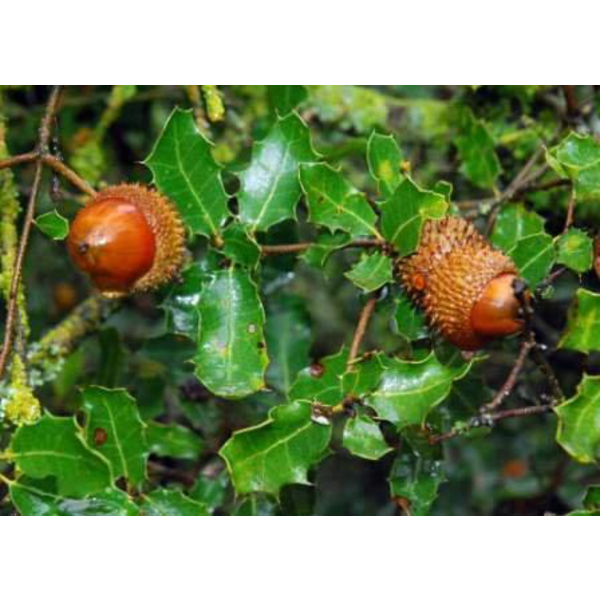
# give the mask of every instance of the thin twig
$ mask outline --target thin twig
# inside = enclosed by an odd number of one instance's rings
[[[480,411],[481,414],[489,414],[498,409],[502,404],[504,400],[512,391],[516,383],[518,377],[523,367],[530,352],[533,348],[534,344],[531,340],[525,340],[522,344],[518,357],[507,379],[491,401],[483,406]]]
[[[540,369],[546,377],[552,390],[552,398],[550,404],[554,406],[559,403],[564,399],[564,394],[557,377],[547,358],[537,342],[532,324],[533,316],[533,311],[530,297],[526,283],[520,279],[516,279],[513,283],[515,295],[520,305],[520,310],[524,323],[524,338],[532,343],[531,353],[533,358]]]
[[[488,427],[492,427],[498,422],[508,419],[540,414],[544,414],[552,411],[552,406],[548,404],[537,405],[506,410],[484,415],[479,415],[474,417],[463,426],[435,436],[430,436],[429,441],[429,445],[435,445],[465,433],[473,428]]]
[[[350,365],[354,362],[356,358],[370,320],[373,314],[377,300],[377,296],[372,296],[367,301],[361,313],[355,332],[348,359],[347,364]]]
[[[88,196],[93,196],[97,193],[95,189],[87,183],[87,182],[55,156],[48,154],[44,154],[41,158],[43,163],[51,168],[66,179],[75,187]]]
[[[33,151],[19,155],[10,157],[6,159],[0,161],[0,170],[36,161],[39,156],[38,152]]]
[[[316,244],[312,242],[301,242],[301,243],[274,245],[263,245],[260,247],[263,255],[277,255],[293,253],[302,253]],[[356,247],[360,248],[379,247],[386,247],[386,241],[378,239],[363,239],[361,240],[354,240],[343,246],[343,248]]]
[[[8,299],[8,304],[3,346],[0,355],[0,378],[3,378],[14,337],[14,330],[18,296],[18,289],[21,278],[24,259],[34,218],[36,201],[40,189],[43,171],[43,163],[40,156],[47,153],[52,128],[56,114],[61,90],[61,86],[53,86],[41,124],[38,137],[36,167],[31,191],[26,212],[17,255],[14,267]]]
[[[84,180],[57,157],[48,153],[41,153],[37,151],[33,151],[0,161],[0,170],[20,165],[38,161],[51,168],[66,179],[82,192],[89,196],[95,195],[96,191]]]
[[[573,188],[570,193],[568,202],[567,211],[563,232],[565,232],[570,228],[573,223],[574,219],[575,197],[575,192]]]

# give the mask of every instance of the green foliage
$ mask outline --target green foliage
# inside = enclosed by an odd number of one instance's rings
[[[296,205],[300,197],[301,190],[298,178],[298,169],[300,164],[314,162],[318,157],[312,148],[308,129],[297,115],[291,114],[283,118],[278,118],[265,139],[256,143],[250,164],[246,169],[239,174],[240,184],[238,199],[240,209],[239,216],[241,221],[254,231],[265,231],[282,220],[294,218]]]
[[[203,290],[198,307],[200,318],[200,332],[195,360],[197,377],[214,393],[229,398],[239,398],[265,388],[264,377],[268,362],[263,326],[264,322],[264,311],[254,283],[248,273],[236,267],[232,266],[226,269],[214,272],[211,280]]]
[[[583,106],[575,133],[559,108],[564,101],[560,86],[125,86],[72,88],[60,111],[57,142],[67,164],[94,185],[149,180],[177,206],[188,231],[184,269],[163,289],[114,302],[96,297],[73,308],[90,293],[89,283],[71,268],[63,242],[82,197],[58,189],[54,179],[44,176],[17,304],[14,347],[0,389],[0,514],[56,515],[505,514],[600,515],[600,492],[583,484],[596,476],[600,444],[600,379],[595,375],[600,336],[600,293],[594,266],[594,238],[600,227],[600,149],[588,100],[593,88],[576,87]],[[462,353],[448,346],[398,281],[402,260],[417,249],[425,221],[450,214],[469,219],[499,249],[512,258],[532,292],[532,330],[541,345],[528,356],[513,382],[507,379],[524,337],[497,338],[477,353]],[[0,89],[0,159],[35,148],[46,89]],[[0,171],[0,291],[8,300],[22,221],[19,203],[31,186],[31,169]],[[510,389],[497,409],[486,407],[507,380]],[[557,394],[547,370],[553,370],[564,394]]]
[[[581,288],[577,290],[577,295],[569,311],[569,318],[566,329],[559,343],[561,347],[579,351],[587,353],[594,350],[600,350],[600,295],[590,291]]]
[[[575,396],[555,409],[558,416],[557,442],[572,456],[577,460],[584,463],[595,462],[600,458],[600,377],[585,375],[578,388]]]
[[[175,202],[184,220],[192,232],[216,238],[220,238],[222,226],[228,216],[227,195],[222,184],[220,170],[212,155],[210,143],[197,128],[191,112],[177,109],[172,114],[146,163],[153,173],[155,183],[159,190]]]
[[[270,413],[268,420],[258,426],[237,432],[222,448],[220,454],[226,460],[237,494],[261,492],[278,495],[281,487],[287,484],[309,484],[307,477],[309,468],[324,459],[331,434],[331,425],[313,422],[311,411],[311,406],[309,402],[298,401],[274,408]]]

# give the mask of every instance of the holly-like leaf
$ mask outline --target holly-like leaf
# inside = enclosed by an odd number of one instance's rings
[[[325,226],[333,233],[339,230],[345,231],[355,237],[367,235],[382,239],[375,226],[377,217],[364,195],[359,192],[346,181],[340,172],[325,164],[316,164],[312,165],[300,165],[300,177],[302,186],[306,194],[309,208],[309,220],[315,224]]]
[[[200,316],[200,332],[197,351],[194,361],[196,365],[196,375],[214,394],[228,398],[241,398],[265,388],[264,377],[268,362],[263,327],[265,318],[263,308],[255,285],[248,273],[238,267],[232,266],[227,269],[214,272],[212,280],[204,289],[201,296],[199,308]]]
[[[174,489],[159,488],[144,496],[141,505],[142,514],[149,516],[209,516],[210,512],[205,505],[183,494],[180,490]]]
[[[503,207],[497,216],[491,238],[492,243],[497,247],[506,252],[511,251],[521,239],[532,235],[544,232],[544,219],[536,213],[527,210],[523,205],[511,203]]]
[[[46,413],[36,424],[19,428],[14,435],[7,455],[25,475],[35,479],[54,478],[56,482],[56,490],[59,495],[67,497],[80,498],[105,491],[112,486],[112,478],[108,461],[101,454],[90,449],[83,441],[83,434],[73,418],[59,417]]]
[[[465,108],[459,112],[458,121],[458,134],[455,138],[455,143],[458,149],[461,161],[461,170],[469,180],[477,186],[483,188],[492,188],[495,184],[497,178],[501,171],[501,167],[494,148],[494,140],[483,122],[475,118],[470,109]]]
[[[275,224],[287,219],[295,218],[295,208],[301,194],[301,190],[298,175],[298,168],[301,163],[313,162],[319,158],[312,147],[308,128],[296,114],[292,113],[285,117],[278,118],[265,139],[255,144],[250,165],[239,174],[241,186],[238,195],[240,221],[254,231],[265,231]]]
[[[395,460],[390,473],[389,482],[391,495],[413,516],[420,516],[427,515],[438,494],[439,487],[446,479],[443,469],[443,461],[418,456],[411,452],[404,452]]]
[[[559,347],[567,349],[576,350],[586,353],[594,351],[600,350],[600,295],[590,291],[580,288],[577,292],[576,298],[570,307],[567,326],[559,343]]]
[[[399,185],[393,195],[381,205],[381,231],[386,240],[395,246],[401,257],[409,254],[417,248],[423,223],[427,218],[440,218],[444,216],[448,207],[448,202],[444,196],[435,192],[420,189],[408,176]]]
[[[385,359],[383,364],[385,368],[377,390],[364,401],[377,412],[380,418],[390,421],[400,428],[410,425],[420,425],[424,423],[430,411],[447,397],[454,381],[466,375],[472,364],[463,360],[457,352],[448,362],[441,362],[435,354],[431,353],[425,360],[414,362],[397,359]]]
[[[191,111],[175,109],[169,118],[152,152],[145,162],[152,171],[155,183],[159,190],[175,203],[183,219],[191,231],[217,240],[221,240],[221,228],[229,214],[227,205],[228,199],[221,180],[221,169],[212,156],[211,144],[198,129]]]
[[[83,499],[67,498],[57,494],[55,490],[55,485],[49,480],[38,481],[24,477],[10,485],[10,498],[21,516],[135,516],[139,515],[139,509],[125,492],[117,489],[109,489],[105,491]]]
[[[284,116],[288,114],[307,98],[308,94],[306,87],[303,85],[269,85],[267,89],[267,94],[269,105],[272,111],[281,116]]]
[[[324,358],[320,362],[303,369],[298,375],[288,395],[289,400],[305,400],[332,406],[342,401],[344,392],[342,378],[346,369],[346,365],[348,358],[348,350],[344,348],[337,354]]]
[[[386,135],[380,134],[374,131],[369,138],[367,148],[367,159],[369,168],[371,175],[378,185],[379,192],[385,196],[391,196],[400,183],[404,179],[400,172],[400,167],[402,160],[402,153],[393,135]]]
[[[574,228],[572,228],[558,238],[557,245],[557,262],[564,265],[578,273],[582,273],[591,269],[593,260],[593,241],[584,231]]]
[[[367,292],[372,292],[393,281],[393,263],[391,258],[379,252],[363,253],[358,263],[349,271],[345,275],[349,279],[358,287]]]
[[[544,233],[540,233],[521,238],[509,253],[516,265],[522,278],[527,281],[533,289],[547,277],[555,260],[555,249],[552,237]]]
[[[35,221],[36,226],[47,236],[54,240],[63,240],[69,235],[69,222],[56,210],[41,215],[36,218]]]
[[[593,376],[585,375],[577,389],[576,395],[554,409],[558,417],[557,441],[571,456],[580,462],[585,463],[597,462],[600,457],[600,376]]]
[[[89,447],[93,448],[105,457],[110,462],[113,479],[124,477],[134,486],[139,486],[146,478],[146,463],[148,450],[143,423],[140,418],[135,399],[122,389],[111,390],[99,387],[89,387],[83,391],[83,409],[86,414],[86,440]]]
[[[240,265],[252,268],[256,267],[260,258],[260,249],[253,236],[250,235],[243,225],[237,222],[233,222],[224,230],[223,237],[224,244],[220,251],[232,261]]]
[[[326,232],[320,235],[317,239],[301,256],[308,264],[318,269],[322,269],[326,263],[332,252],[347,245],[351,238],[347,233],[341,232],[334,234]]]
[[[181,274],[181,281],[172,286],[167,297],[162,305],[167,317],[167,327],[170,332],[196,339],[198,330],[199,317],[198,308],[203,287],[209,278],[203,265],[198,263],[191,263]]]
[[[371,393],[378,387],[384,367],[381,353],[370,353],[365,357],[353,362],[345,371],[342,376],[342,390],[344,398],[362,398],[366,395]]]
[[[202,474],[197,478],[192,488],[189,492],[189,496],[193,499],[205,505],[211,513],[218,507],[223,505],[225,501],[227,492],[230,484],[229,475],[225,469],[213,477]]]
[[[287,393],[300,370],[306,367],[309,362],[309,352],[311,344],[311,329],[309,323],[309,315],[301,298],[296,296],[283,296],[273,303],[267,315],[266,332],[267,345],[270,359],[270,363],[267,373],[267,380],[271,386],[285,394]]]
[[[600,198],[600,143],[591,136],[583,136],[571,131],[568,136],[557,146],[547,153],[547,158],[550,165],[560,176],[570,178],[573,182],[577,200],[596,200]]]
[[[343,436],[343,445],[349,452],[355,456],[369,460],[378,460],[390,452],[393,449],[387,445],[379,427],[372,418],[366,415],[358,415],[349,419],[345,425]]]
[[[222,448],[220,454],[226,461],[237,495],[255,492],[262,492],[277,496],[284,485],[293,484],[308,484],[308,470],[322,460],[325,455],[331,436],[331,425],[315,423],[312,419],[310,402],[294,402],[276,407],[269,412],[269,419],[260,425],[236,432]]]
[[[423,312],[417,308],[406,295],[403,293],[398,295],[395,301],[396,305],[394,320],[396,332],[408,341],[414,341],[426,338],[430,336],[430,332],[427,326],[425,317]]]

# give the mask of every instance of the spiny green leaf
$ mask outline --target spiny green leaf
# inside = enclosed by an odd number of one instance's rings
[[[175,109],[169,118],[152,152],[145,162],[152,171],[157,188],[176,204],[185,222],[193,233],[197,233],[220,240],[222,226],[229,215],[227,204],[228,198],[221,180],[221,169],[212,156],[210,143],[197,128],[191,111]]]
[[[556,408],[555,411],[558,416],[557,442],[574,458],[583,463],[597,462],[600,457],[600,376],[593,376],[585,375],[577,389],[576,395]]]
[[[420,457],[411,452],[404,452],[395,460],[390,473],[389,482],[391,494],[394,498],[405,500],[408,504],[408,509],[411,515],[418,516],[427,515],[438,494],[439,487],[446,479],[443,469],[443,464],[441,460]]]
[[[182,272],[180,281],[171,287],[168,295],[161,306],[166,312],[167,328],[170,332],[196,339],[198,332],[199,315],[198,308],[203,287],[210,279],[204,264],[198,263],[192,263]]]
[[[268,362],[263,329],[265,317],[263,308],[255,285],[248,273],[237,267],[232,266],[227,269],[214,272],[212,280],[202,292],[199,308],[200,316],[200,332],[197,351],[194,361],[196,365],[196,375],[214,394],[229,398],[240,398],[265,388],[264,377]]]
[[[301,194],[301,190],[298,178],[298,168],[301,163],[313,162],[319,158],[311,144],[308,128],[296,114],[292,113],[285,117],[278,118],[265,139],[255,144],[250,165],[239,174],[241,185],[238,195],[240,221],[251,229],[257,231],[265,231],[275,224],[287,219],[295,218],[295,208]]]
[[[378,460],[393,450],[387,445],[379,427],[368,415],[358,415],[349,419],[345,426],[343,436],[343,446],[353,455],[369,460]]]
[[[317,239],[300,257],[308,264],[316,268],[322,269],[326,263],[332,252],[347,245],[351,238],[347,233],[341,232],[334,234],[327,232],[323,232]]]
[[[455,143],[458,149],[461,160],[461,171],[476,185],[482,188],[492,188],[495,184],[497,178],[501,171],[501,167],[494,148],[494,140],[483,122],[475,118],[470,109],[464,108],[459,112],[458,123],[458,134],[455,139]]]
[[[108,461],[100,454],[87,447],[83,440],[83,434],[73,418],[59,417],[46,413],[36,424],[28,426],[24,426],[17,430],[12,439],[8,455],[24,475],[37,479],[52,477],[56,479],[57,493],[63,496],[77,498],[99,493],[112,486],[112,479]]]
[[[394,320],[396,332],[408,341],[415,341],[429,337],[430,333],[426,323],[424,313],[415,306],[413,302],[402,292],[395,300],[396,307],[395,311]]]
[[[403,156],[393,135],[386,135],[380,134],[374,131],[369,138],[367,149],[367,159],[369,168],[371,175],[378,185],[379,192],[385,196],[391,196],[400,183],[404,179],[400,172],[400,167]]]
[[[245,227],[234,220],[223,232],[223,240],[224,244],[220,251],[232,261],[240,265],[252,268],[256,267],[260,258],[260,249],[253,236],[249,234]]]
[[[282,486],[289,484],[308,484],[307,474],[310,467],[320,462],[325,455],[331,435],[331,424],[317,424],[312,419],[310,402],[293,402],[272,409],[268,420],[257,426],[236,432],[222,448],[220,454],[226,461],[237,494],[245,494],[253,492],[262,492],[277,496]]]
[[[364,195],[351,186],[338,171],[325,164],[316,164],[312,165],[300,165],[300,177],[302,186],[306,194],[309,208],[309,220],[315,224],[325,226],[333,233],[339,230],[345,231],[356,237],[368,235],[381,238],[375,226],[377,217]]]
[[[146,478],[146,464],[148,449],[145,434],[145,427],[140,417],[135,400],[125,390],[119,389],[111,390],[99,387],[87,387],[83,393],[83,409],[86,414],[86,440],[89,447],[93,448],[103,455],[110,463],[113,479],[124,477],[134,486],[139,486]]]
[[[577,350],[585,353],[600,350],[600,295],[590,291],[580,288],[577,292],[576,298],[573,302],[569,310],[569,314],[567,326],[559,343],[559,347],[573,350]]]
[[[379,252],[363,253],[358,263],[349,271],[344,274],[358,287],[367,292],[372,292],[393,281],[393,264],[391,258]]]
[[[591,269],[593,260],[593,240],[583,231],[575,228],[571,228],[557,239],[557,262],[564,265],[578,273],[582,273]]]
[[[510,204],[503,207],[497,216],[491,238],[492,244],[508,253],[523,238],[536,234],[544,232],[544,219],[536,213],[529,211],[521,204]]]
[[[370,396],[366,398],[366,403],[374,409],[380,418],[390,421],[400,428],[410,425],[420,425],[424,423],[430,411],[447,397],[454,381],[466,375],[471,366],[471,362],[465,362],[457,352],[449,362],[441,362],[435,354],[431,353],[426,359],[416,362],[406,361],[398,359],[385,359],[383,364],[385,368],[377,390]]]
[[[519,270],[520,276],[527,281],[533,289],[547,277],[554,262],[555,258],[555,250],[552,237],[544,233],[540,233],[521,238],[509,253]]]
[[[550,165],[560,176],[569,178],[573,181],[575,193],[578,200],[596,200],[600,198],[600,143],[591,136],[583,136],[571,131],[568,136],[557,146],[548,152],[546,156]]]
[[[395,246],[401,257],[409,254],[417,248],[423,223],[428,218],[440,218],[444,216],[448,208],[448,202],[442,194],[420,189],[408,176],[400,184],[392,196],[381,205],[381,231],[386,240]]]
[[[270,109],[282,117],[288,114],[307,98],[308,94],[306,87],[303,85],[269,85],[267,88],[267,93]]]
[[[306,400],[332,406],[342,401],[343,397],[342,377],[345,371],[348,358],[348,350],[344,348],[339,353],[325,358],[318,363],[304,369],[299,373],[289,392],[289,400]]]

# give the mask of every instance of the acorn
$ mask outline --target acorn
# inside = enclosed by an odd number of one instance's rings
[[[123,184],[105,188],[92,197],[85,207],[80,210],[72,223],[67,242],[68,251],[74,263],[90,277],[95,287],[105,296],[117,297],[156,288],[174,277],[180,271],[184,258],[185,229],[177,210],[169,200],[157,192],[142,185]]]
[[[424,225],[419,245],[415,253],[399,262],[399,275],[410,296],[426,313],[429,323],[450,342],[462,350],[477,350],[495,338],[512,334],[522,329],[523,322],[520,316],[520,305],[513,288],[513,283],[518,277],[517,268],[510,258],[492,247],[470,222],[458,217],[447,217],[440,220],[428,220]]]

